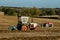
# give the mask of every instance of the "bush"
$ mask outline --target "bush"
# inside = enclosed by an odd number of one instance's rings
[[[2,10],[4,13],[4,15],[8,15],[12,16],[16,15],[16,14],[15,10],[7,8],[8,9],[4,8]]]

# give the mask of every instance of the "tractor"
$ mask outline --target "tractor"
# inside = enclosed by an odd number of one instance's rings
[[[18,30],[22,30],[27,31],[28,29],[32,30],[36,30],[36,29],[38,25],[37,23],[29,22],[29,17],[27,16],[18,16],[18,21],[17,28]]]
[[[30,20],[30,17],[27,16],[19,16],[19,13],[17,17],[18,17],[18,23],[17,23],[17,26],[12,26],[8,28],[9,30],[23,30],[23,31],[27,31],[27,30],[39,30],[39,27],[46,27],[49,26],[49,27],[53,27],[53,23],[50,23],[50,22],[49,23],[38,24],[38,23],[35,23],[33,22],[33,18]],[[31,21],[31,22],[30,22]]]
[[[29,21],[30,19],[28,16],[19,16],[18,14],[18,21],[17,26],[12,26],[7,29],[12,30],[21,30],[25,31],[30,30],[37,30],[38,25],[39,24],[35,23]],[[33,19],[31,19],[31,20],[32,20]]]

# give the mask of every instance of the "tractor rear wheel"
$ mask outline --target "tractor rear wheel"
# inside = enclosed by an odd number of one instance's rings
[[[27,31],[28,29],[26,25],[22,25],[21,31],[22,30],[23,31]]]

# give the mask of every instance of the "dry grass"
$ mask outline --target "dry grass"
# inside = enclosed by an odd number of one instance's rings
[[[59,28],[60,24],[60,20],[56,19],[51,19],[39,18],[33,18],[33,22],[42,23],[48,22],[52,22],[54,25],[55,26],[57,27],[58,26]]]
[[[6,27],[10,25],[17,25],[17,17],[15,16],[8,16],[0,15],[0,27],[3,27],[1,26]],[[54,23],[54,25],[59,26],[60,26],[60,20],[50,19],[38,18],[33,18],[33,22],[41,23],[50,22]],[[30,20],[31,22],[31,19]]]
[[[17,17],[15,16],[8,16],[0,15],[0,30],[6,28],[7,28],[11,25],[12,26],[13,25],[17,25]]]
[[[47,28],[40,28],[40,30],[37,33],[34,33],[34,31],[31,32],[30,34],[29,32],[21,32],[21,31],[10,31],[7,29],[9,25],[10,26],[11,25],[12,26],[12,25],[17,25],[17,17],[16,16],[3,16],[3,15],[0,15],[0,40],[58,40],[59,39],[60,40],[60,36],[58,37],[57,36],[53,36],[51,37],[51,36],[47,36],[45,37],[45,36],[42,37],[42,36],[40,36],[40,35],[45,33],[46,34],[46,32],[48,32],[47,34],[49,34],[49,35],[52,34],[52,35],[55,34],[58,35],[60,33],[60,29],[59,26],[60,26],[60,20],[55,20],[55,19],[33,18],[33,22],[37,22],[37,23],[53,22],[54,23],[54,25],[56,25],[57,28],[49,28],[47,29]],[[8,36],[9,37],[9,36],[14,36],[12,38],[3,38],[5,36],[6,37]],[[31,36],[31,33],[33,37],[28,37],[28,35]],[[39,33],[39,32],[44,32],[44,33]],[[37,34],[39,34],[39,36],[37,36]],[[52,32],[55,32],[55,33],[52,33]],[[24,36],[27,36],[27,37],[24,37]],[[48,33],[51,32],[50,34]],[[12,33],[11,35],[10,33]],[[17,33],[16,35],[15,33]],[[33,36],[33,34],[35,35]],[[20,32],[20,35],[19,35]],[[23,33],[25,33],[23,34]],[[26,34],[26,33],[28,33]],[[20,36],[18,37],[18,36]],[[23,36],[21,37],[21,36]],[[57,39],[57,38],[59,38]],[[31,20],[31,19],[30,19]],[[54,27],[55,27],[55,26]],[[5,34],[4,33],[5,33]],[[21,34],[22,34],[22,35]],[[35,36],[36,35],[36,36]],[[17,36],[17,37],[16,36]],[[2,38],[1,37],[2,37]]]
[[[56,36],[57,37],[51,36],[47,36],[49,37],[44,36],[46,37],[37,36],[35,37],[18,37],[6,38],[1,38],[0,40],[60,40],[59,37],[60,39],[60,37]]]
[[[13,40],[58,40],[59,39],[60,40],[60,36],[58,36],[56,32],[55,34],[53,33],[49,33],[45,32],[47,33],[43,32],[41,33],[40,31],[39,33],[37,32],[32,33],[34,32],[27,32],[29,33],[25,32],[16,33],[18,32],[14,33],[0,33],[0,40],[10,40],[8,39]]]

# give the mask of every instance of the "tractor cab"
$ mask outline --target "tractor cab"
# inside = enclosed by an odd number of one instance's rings
[[[28,30],[28,27],[31,31],[32,30],[36,29],[37,25],[37,23],[32,23],[34,22],[29,23],[29,17],[27,16],[18,16],[18,22],[17,26],[18,30],[26,30],[24,31]]]
[[[29,19],[29,17],[27,16],[21,16],[21,20],[22,24],[27,24]]]
[[[18,22],[17,26],[18,30],[22,30],[21,29],[23,25],[27,25],[29,18],[28,16],[18,16]]]

